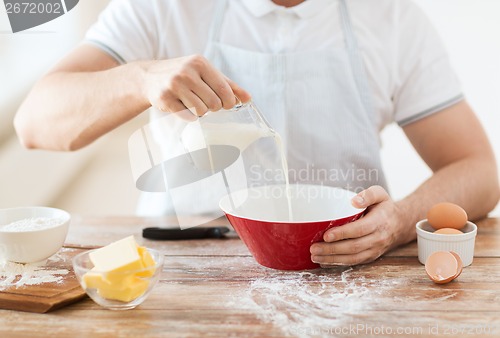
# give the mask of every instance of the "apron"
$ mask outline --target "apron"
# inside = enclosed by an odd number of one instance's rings
[[[220,71],[252,94],[252,99],[273,128],[281,135],[288,163],[290,183],[321,184],[339,187],[357,192],[376,184],[387,188],[380,158],[380,143],[375,121],[376,116],[371,104],[371,96],[362,58],[353,30],[345,0],[339,0],[339,10],[345,45],[341,48],[330,48],[326,50],[273,54],[245,50],[220,43],[220,35],[228,0],[218,0],[204,56]],[[172,213],[166,194],[145,193],[141,197],[138,209],[139,215],[154,216]]]

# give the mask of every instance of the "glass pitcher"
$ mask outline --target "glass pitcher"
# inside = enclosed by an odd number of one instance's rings
[[[139,190],[152,193],[166,193],[167,213],[176,215],[181,228],[195,226],[223,216],[218,204],[221,198],[235,191],[257,186],[285,183],[284,157],[279,137],[252,101],[244,104],[239,102],[233,109],[210,112],[201,117],[193,119],[193,114],[188,112],[164,114],[134,133],[129,140],[129,150],[133,176]],[[187,113],[191,119],[186,119]]]
[[[209,170],[213,172],[226,167],[232,161],[224,155],[231,157],[232,152],[226,147],[235,147],[240,154],[249,148],[249,146],[262,139],[276,137],[275,132],[264,117],[252,102],[244,104],[239,101],[232,109],[213,112],[209,112],[191,123],[188,123],[182,132],[181,137],[181,142],[184,146],[186,153],[192,154],[192,162],[201,169]],[[202,154],[196,152],[201,149],[206,149],[205,156],[199,156]]]

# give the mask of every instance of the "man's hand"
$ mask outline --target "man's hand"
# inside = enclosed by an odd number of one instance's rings
[[[183,111],[187,108],[192,110],[200,117],[208,111],[216,111],[223,108],[228,109],[232,108],[236,103],[235,95],[243,102],[250,101],[250,95],[244,90],[211,65],[207,59],[199,55],[190,56],[167,60],[142,62],[142,67],[145,73],[144,78],[144,96],[148,99],[150,104],[162,111],[169,112]]]
[[[312,261],[320,264],[324,267],[331,265],[354,265],[371,262],[379,257],[387,251],[405,242],[405,239],[410,237],[405,233],[409,230],[404,228],[399,208],[391,199],[386,191],[381,186],[373,186],[360,193],[352,199],[353,206],[360,208],[367,208],[366,214],[360,219],[351,223],[329,229],[323,236],[324,242],[316,243],[311,246]]]

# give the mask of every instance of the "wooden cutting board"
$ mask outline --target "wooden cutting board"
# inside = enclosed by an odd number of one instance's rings
[[[71,261],[72,257],[83,250],[71,248],[62,248],[58,253],[47,260],[46,264],[40,267],[41,272],[36,274],[48,272],[59,272],[67,270],[68,274],[54,274],[61,279],[57,282],[47,282],[34,285],[10,286],[4,286],[0,287],[0,309],[5,309],[22,311],[40,313],[45,313],[75,302],[86,297],[86,293],[81,287],[74,274]],[[6,280],[6,274],[0,268],[0,282]],[[18,282],[21,276],[18,274],[12,283]],[[33,275],[24,273],[24,277],[29,277]],[[29,281],[30,277],[25,280]]]

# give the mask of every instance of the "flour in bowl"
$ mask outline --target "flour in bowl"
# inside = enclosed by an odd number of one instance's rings
[[[27,218],[16,221],[6,225],[0,226],[0,231],[11,232],[22,232],[40,230],[54,227],[59,225],[65,222],[61,219],[56,218],[40,217],[35,217],[33,218]]]

